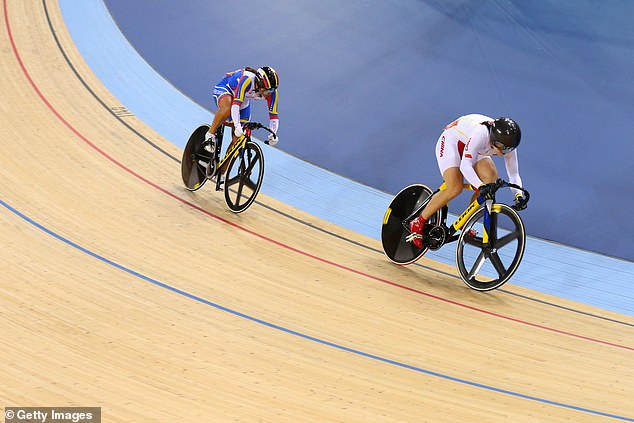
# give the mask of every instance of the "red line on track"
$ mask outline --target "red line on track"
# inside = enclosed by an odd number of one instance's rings
[[[192,203],[149,180],[121,163],[104,151],[82,134],[65,119],[46,98],[33,80],[26,68],[19,53],[12,34],[7,9],[7,0],[3,0],[4,12],[4,18],[12,50],[23,73],[39,97],[59,120],[73,133],[101,155],[128,173],[161,192],[184,204],[226,224],[301,255],[360,276],[364,277],[399,288],[463,308],[506,320],[529,326],[572,337],[619,348],[634,351],[634,347],[630,347],[553,328],[493,312],[416,289],[363,272],[312,254],[276,240],[239,225],[212,213]]]

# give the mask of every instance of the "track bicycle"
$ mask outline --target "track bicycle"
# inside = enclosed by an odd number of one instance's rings
[[[191,191],[195,191],[201,188],[207,180],[215,181],[215,191],[223,190],[225,201],[230,210],[236,213],[244,212],[254,201],[261,187],[264,173],[264,155],[259,145],[251,139],[252,130],[261,129],[274,133],[269,128],[257,122],[247,122],[243,127],[245,135],[237,139],[236,143],[230,146],[225,155],[221,158],[222,143],[225,125],[221,125],[216,132],[216,141],[215,145],[209,141],[205,141],[205,136],[210,126],[206,124],[201,125],[193,131],[185,147],[181,164],[182,178],[186,188]],[[220,175],[220,170],[226,165],[226,170]],[[210,175],[208,169],[212,170]]]
[[[508,281],[518,268],[524,253],[526,237],[523,221],[514,207],[478,196],[451,225],[447,227],[448,206],[444,206],[428,219],[423,231],[421,249],[406,239],[410,236],[409,223],[422,212],[433,196],[445,188],[444,182],[435,192],[428,187],[420,184],[410,185],[399,192],[393,199],[384,216],[381,234],[382,243],[385,254],[394,264],[405,265],[415,262],[429,250],[436,250],[450,242],[457,241],[456,256],[457,267],[464,283],[474,290],[483,291],[493,290]],[[514,188],[522,191],[527,203],[530,197],[528,191],[517,185],[498,179],[492,191],[494,196],[500,188]],[[464,188],[474,190],[471,185],[465,183]]]

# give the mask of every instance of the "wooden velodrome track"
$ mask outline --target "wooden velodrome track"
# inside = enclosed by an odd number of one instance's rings
[[[104,422],[423,422],[539,422],[634,421],[634,319],[507,284],[505,289],[489,293],[470,292],[456,277],[454,268],[423,259],[422,266],[396,267],[381,256],[379,243],[317,219],[262,195],[244,215],[228,213],[221,195],[206,187],[195,193],[186,192],[180,180],[180,150],[124,110],[92,74],[72,45],[56,3],[46,0],[2,0],[0,151],[0,331],[0,401],[3,406],[100,406]]]

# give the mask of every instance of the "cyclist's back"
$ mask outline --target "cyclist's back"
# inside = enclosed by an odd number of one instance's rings
[[[473,138],[477,138],[478,142],[480,138],[488,140],[488,130],[482,123],[494,120],[487,116],[479,114],[469,114],[458,118],[446,126],[441,136],[445,138],[445,143],[454,143],[458,144],[460,155],[461,157],[465,145]]]
[[[227,73],[225,77],[221,81],[217,83],[217,86],[226,86],[231,90],[233,98],[238,99],[244,102],[243,108],[248,105],[248,100],[255,99],[260,100],[266,98],[256,92],[254,80],[255,81],[256,74],[248,69],[240,69]]]

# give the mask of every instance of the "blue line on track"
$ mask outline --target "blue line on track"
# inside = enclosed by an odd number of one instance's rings
[[[62,242],[109,265],[152,284],[203,304],[265,326],[302,338],[324,345],[357,355],[428,375],[463,384],[532,401],[605,417],[626,421],[634,422],[634,418],[630,418],[572,405],[524,394],[475,382],[447,375],[379,356],[337,344],[280,326],[223,306],[149,277],[99,255],[80,245],[56,233],[40,224],[0,199],[1,205],[27,222]]]

